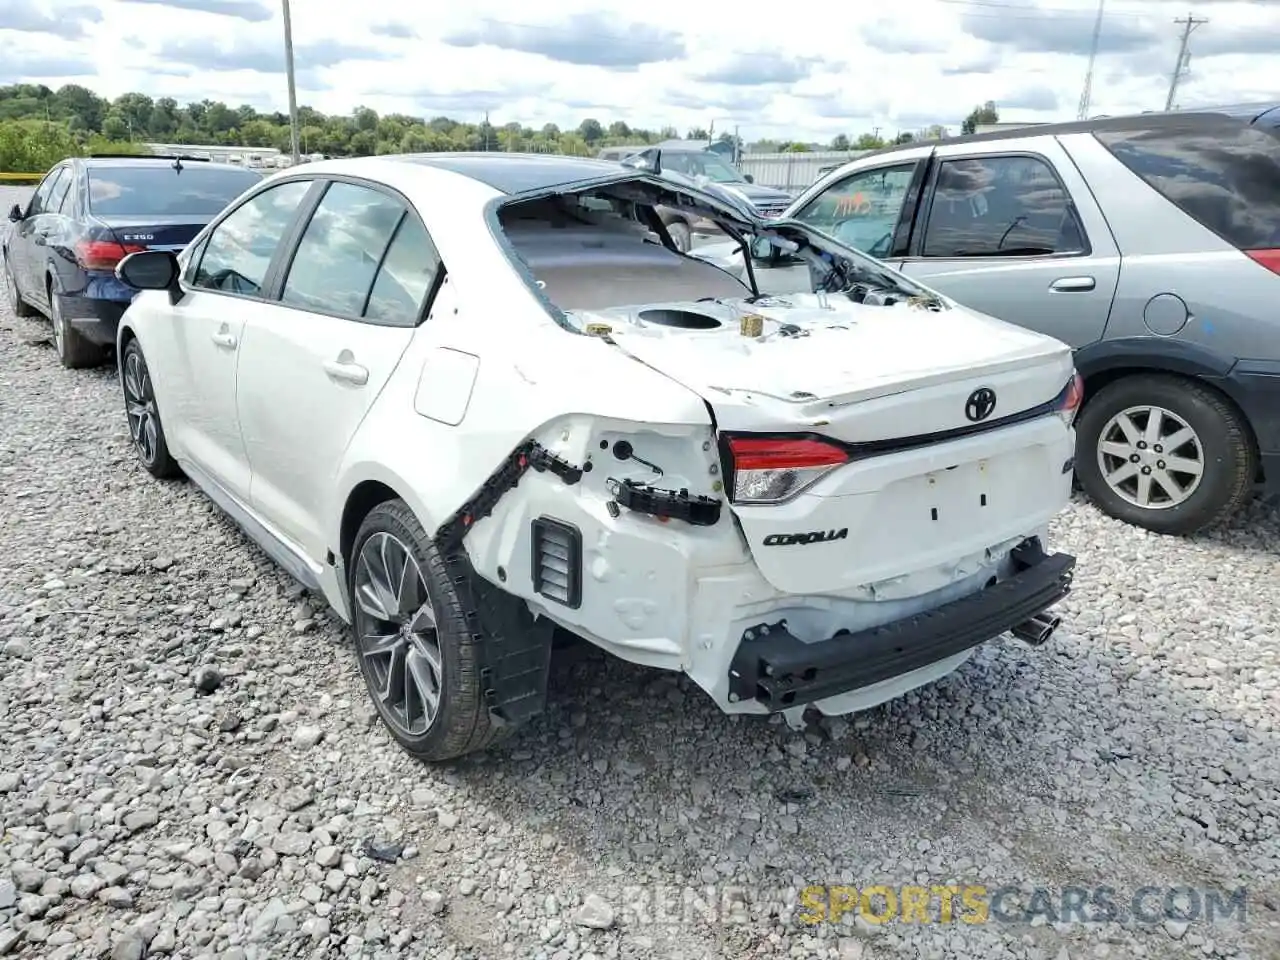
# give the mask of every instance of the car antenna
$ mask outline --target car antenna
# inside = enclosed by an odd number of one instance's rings
[[[181,173],[183,169],[181,162],[181,156],[179,155],[174,157],[173,168],[176,172]]]

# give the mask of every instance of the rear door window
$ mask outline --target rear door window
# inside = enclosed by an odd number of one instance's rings
[[[922,257],[939,259],[984,257],[1039,256],[1086,253],[1085,238],[1070,197],[1050,164],[1042,157],[1026,155],[995,155],[987,157],[943,160],[939,166],[921,247]]]
[[[46,176],[33,195],[28,207],[27,216],[33,216],[51,211],[50,201],[59,185],[66,176],[66,167],[58,167]]]
[[[54,186],[50,195],[46,212],[51,213],[65,213],[64,207],[75,175],[69,168],[64,168],[65,172]]]
[[[281,297],[284,304],[310,311],[356,318],[362,317],[376,275],[406,210],[403,204],[380,191],[344,182],[336,182],[330,185],[303,233],[290,267]]]
[[[90,167],[88,174],[89,210],[96,216],[165,217],[189,217],[208,220],[214,217],[230,202],[263,178],[252,170],[206,166],[194,160],[177,170],[172,165],[159,163]]]
[[[414,326],[442,268],[438,253],[424,226],[414,214],[406,213],[378,270],[364,315],[366,319],[398,326]]]
[[[1241,250],[1280,248],[1280,138],[1237,121],[1225,119],[1165,125],[1148,129],[1095,132],[1095,136],[1116,159],[1191,218]]]

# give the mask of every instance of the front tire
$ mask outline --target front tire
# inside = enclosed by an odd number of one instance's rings
[[[170,479],[181,476],[181,469],[170,454],[154,393],[153,384],[140,343],[132,338],[125,347],[120,359],[121,377],[131,441],[138,459],[146,470],[158,479]]]
[[[9,256],[6,251],[4,261],[5,277],[8,303],[15,316],[21,318],[27,318],[35,316],[37,311],[28,304],[21,296],[9,260]]]
[[[1251,495],[1258,468],[1257,456],[1248,427],[1234,406],[1218,392],[1191,379],[1160,374],[1128,376],[1105,386],[1087,401],[1077,423],[1076,471],[1085,493],[1103,512],[1117,519],[1166,535],[1189,535],[1219,523],[1237,511]]]
[[[347,584],[357,661],[377,713],[398,744],[413,757],[436,763],[489,747],[512,729],[493,724],[485,701],[478,644],[484,642],[470,630],[464,598],[448,572],[446,561],[403,500],[391,500],[375,506],[362,522],[352,547]]]

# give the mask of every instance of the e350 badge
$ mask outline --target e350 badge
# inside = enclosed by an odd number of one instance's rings
[[[775,534],[767,536],[763,541],[763,546],[805,545],[828,542],[845,539],[848,535],[848,527],[837,530],[817,531],[788,534]]]

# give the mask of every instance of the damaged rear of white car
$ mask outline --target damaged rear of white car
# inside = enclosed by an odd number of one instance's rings
[[[629,661],[688,674],[725,712],[842,714],[869,707],[955,670],[979,644],[1010,631],[1033,645],[1047,641],[1057,622],[1050,608],[1069,592],[1074,559],[1049,548],[1046,527],[1069,499],[1079,382],[1064,343],[969,311],[795,222],[761,221],[734,195],[605,162],[483,154],[326,160],[266,181],[263,192],[303,180],[308,198],[272,253],[267,280],[251,302],[203,292],[183,255],[174,266],[140,253],[121,267],[143,289],[121,326],[124,394],[150,425],[132,431],[143,465],[158,476],[184,470],[294,575],[321,592],[354,629],[357,658],[380,716],[406,751],[434,761],[482,748],[543,709],[552,638],[557,625]],[[406,304],[393,322],[335,316],[351,302],[348,275],[319,263],[352,246],[332,217],[309,278],[335,277],[334,305],[281,301],[309,212],[360,187],[404,206],[403,221],[432,243],[432,273],[393,248],[365,305]],[[814,292],[770,299],[721,268],[677,250],[654,208],[686,207],[742,243],[762,236],[810,261]],[[170,342],[181,331],[226,330],[234,308],[244,330],[233,393],[239,424],[215,422],[202,406],[182,403],[183,353]],[[210,437],[241,436],[248,460]]]
[[[467,506],[467,552],[477,574],[526,601],[534,612],[628,660],[687,673],[727,712],[781,712],[798,725],[808,707],[831,716],[867,708],[951,672],[981,643],[1008,631],[1036,646],[1048,639],[1058,622],[1049,609],[1069,591],[1074,558],[1048,549],[1047,525],[1070,498],[1074,417],[1081,395],[1069,348],[1058,341],[970,311],[799,225],[756,222],[734,199],[667,178],[666,194],[652,177],[494,202],[494,233],[565,340],[598,337],[603,344],[589,388],[562,394],[565,410],[529,435],[535,457],[551,458],[484,507],[488,518],[476,521]],[[816,292],[784,298],[761,297],[718,268],[674,251],[649,208],[658,203],[695,205],[732,235],[765,234],[813,259]],[[670,423],[671,400],[633,390],[636,364],[696,396],[701,415]],[[529,373],[541,358],[526,353],[523,375],[563,391],[582,370],[567,363],[556,375]]]

